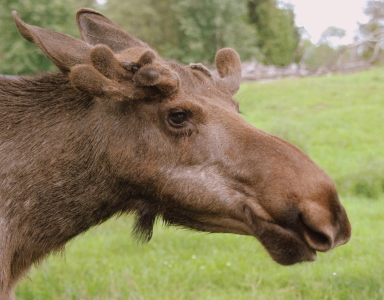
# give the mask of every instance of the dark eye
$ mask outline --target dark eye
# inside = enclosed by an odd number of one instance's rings
[[[171,112],[169,115],[169,124],[175,127],[180,127],[184,125],[188,119],[189,118],[187,113],[183,111],[180,111],[176,112]]]

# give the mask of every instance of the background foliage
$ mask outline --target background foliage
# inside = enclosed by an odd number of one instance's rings
[[[0,3],[0,32],[1,36],[0,51],[0,73],[9,74],[32,74],[38,71],[45,71],[54,69],[52,64],[41,52],[38,48],[21,37],[18,32],[11,16],[11,11],[16,10],[20,14],[25,22],[61,32],[65,32],[72,35],[77,35],[73,15],[74,11],[72,6],[65,1],[59,0],[22,0],[18,1],[10,0],[2,0]]]
[[[275,65],[283,66],[293,62],[296,57],[294,57],[300,38],[299,29],[295,26],[293,8],[292,6],[285,3],[279,3],[275,1],[265,0],[248,0],[248,7],[249,21],[254,24],[257,31],[257,45],[263,55],[264,62]]]
[[[77,10],[82,7],[90,7],[102,12],[128,32],[147,42],[163,56],[185,63],[196,62],[212,63],[217,50],[224,47],[233,47],[239,52],[243,60],[255,59],[269,63],[283,65],[291,63],[299,40],[298,30],[295,26],[292,8],[288,6],[283,6],[276,0],[171,0],[109,0],[103,4],[90,0],[33,0],[2,0],[0,4],[0,21],[2,42],[0,46],[0,73],[11,74],[32,74],[38,71],[54,70],[52,64],[44,58],[34,46],[20,37],[11,17],[11,10],[17,10],[22,18],[28,23],[49,29],[79,37],[75,24],[74,16]],[[256,9],[252,8],[260,2]]]
[[[232,47],[238,51],[243,61],[255,60],[264,64],[286,66],[295,63],[313,70],[320,67],[328,68],[341,62],[350,67],[366,62],[366,66],[384,62],[384,0],[367,0],[365,12],[369,19],[367,23],[360,24],[353,43],[349,45],[338,45],[337,41],[345,35],[345,30],[335,27],[330,27],[324,31],[319,41],[310,40],[304,29],[296,26],[292,5],[282,0],[129,0],[122,1],[118,0],[97,0],[28,0],[1,0],[0,5],[0,23],[2,43],[0,45],[0,73],[9,74],[33,74],[39,71],[55,70],[54,66],[32,45],[19,36],[11,17],[11,10],[17,10],[24,20],[32,24],[79,37],[74,18],[77,10],[82,7],[90,7],[102,12],[128,32],[147,42],[163,56],[188,64],[194,62],[212,63],[217,49],[225,47]]]

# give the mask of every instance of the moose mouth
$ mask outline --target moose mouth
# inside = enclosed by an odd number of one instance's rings
[[[316,250],[309,246],[301,235],[290,229],[256,215],[250,207],[246,206],[242,208],[244,214],[241,220],[238,218],[215,218],[212,216],[209,218],[205,218],[200,215],[192,213],[190,210],[188,214],[180,211],[176,214],[169,211],[163,215],[163,219],[167,224],[172,225],[181,226],[201,231],[210,232],[232,233],[244,235],[251,235],[258,239],[267,251],[273,260],[282,265],[290,265],[306,261],[315,261],[317,257]]]
[[[257,238],[267,251],[274,261],[282,265],[290,265],[306,261],[315,261],[317,257],[316,250],[309,246],[302,237],[295,232],[291,230],[261,218],[252,213],[249,213],[252,224],[252,235]]]

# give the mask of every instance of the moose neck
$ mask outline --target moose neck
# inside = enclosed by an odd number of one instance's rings
[[[1,150],[4,155],[0,159],[0,177],[6,196],[0,203],[0,207],[12,201],[14,206],[12,211],[4,209],[0,210],[7,215],[1,216],[32,243],[41,244],[48,250],[60,248],[66,241],[92,226],[102,222],[118,212],[129,210],[130,201],[121,201],[122,196],[128,199],[135,196],[130,193],[129,187],[124,186],[111,176],[106,151],[108,143],[108,132],[104,131],[106,118],[101,117],[96,100],[74,89],[63,74],[48,74],[38,78],[21,78],[15,81],[4,81],[0,83],[0,109],[1,113],[0,132]],[[4,159],[14,163],[5,163]],[[29,224],[34,224],[34,228],[30,228]]]

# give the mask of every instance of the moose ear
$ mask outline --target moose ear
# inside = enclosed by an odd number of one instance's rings
[[[21,20],[17,12],[13,10],[12,15],[19,32],[24,38],[33,43],[42,50],[42,51],[59,69],[65,73],[69,72],[70,68],[76,65],[87,63],[89,59],[89,55],[91,48],[91,46],[84,42],[70,36],[27,24]]]
[[[77,13],[76,17],[78,26],[83,40],[92,45],[102,44],[106,45],[115,52],[118,52],[133,47],[150,48],[147,44],[125,32],[125,31],[105,16],[96,11],[89,9],[80,9]]]
[[[225,48],[218,51],[215,58],[216,67],[220,77],[222,81],[228,90],[234,95],[238,90],[240,86],[241,78],[242,74],[241,69],[241,63],[240,58],[237,52],[230,48]]]

